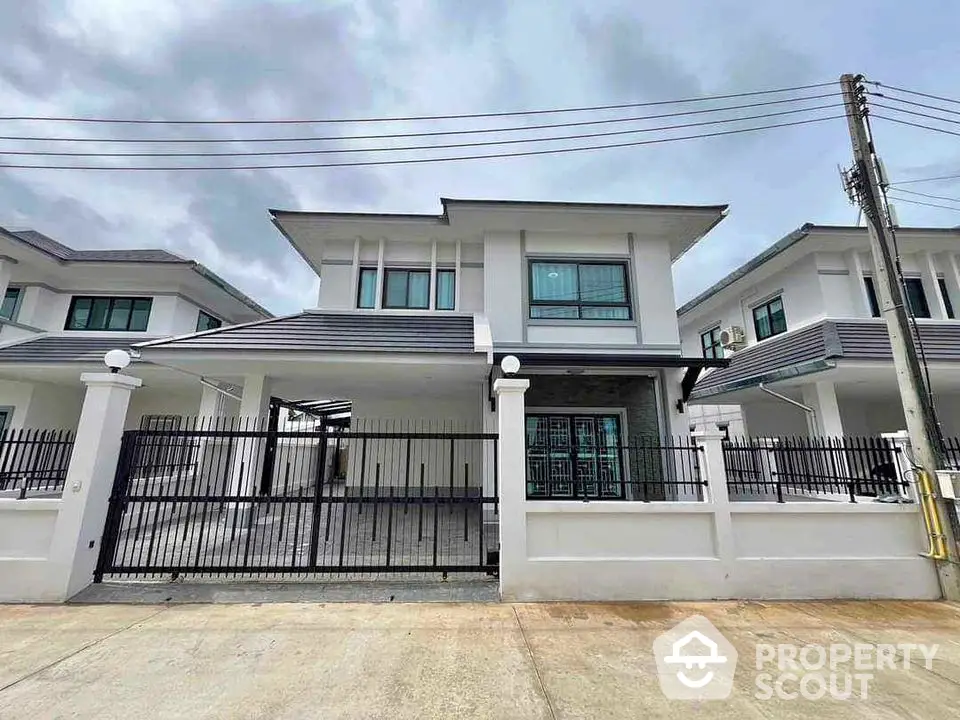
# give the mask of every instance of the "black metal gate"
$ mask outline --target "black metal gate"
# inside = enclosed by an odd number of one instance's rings
[[[264,423],[240,424],[221,419],[209,423],[183,422],[189,429],[168,426],[125,431],[95,578],[176,575],[253,577],[415,573],[496,573],[498,565],[498,493],[496,435],[473,433],[396,432],[277,432]]]

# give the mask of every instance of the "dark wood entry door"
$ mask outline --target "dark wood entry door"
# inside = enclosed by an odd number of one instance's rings
[[[625,494],[621,446],[621,425],[619,415],[539,414],[528,414],[526,418],[527,444],[527,495],[529,499],[582,497],[601,499],[623,499]]]

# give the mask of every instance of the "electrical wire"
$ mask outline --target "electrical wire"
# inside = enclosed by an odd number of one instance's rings
[[[564,148],[533,150],[508,153],[500,153],[432,158],[416,158],[385,160],[296,164],[203,166],[96,166],[12,164],[0,163],[0,169],[37,169],[111,171],[202,171],[225,170],[292,169],[344,167],[364,167],[419,164],[562,154],[568,153],[649,145],[732,135],[784,127],[798,126],[844,118],[844,114],[730,130],[674,137]]]
[[[897,183],[887,183],[891,187],[896,187],[902,185],[918,183],[939,181],[946,180],[960,179],[960,174],[955,174],[951,175],[948,175],[915,179],[895,182]]]
[[[877,97],[882,99],[927,109],[935,110],[939,112],[956,115],[960,115],[960,110],[954,110],[924,103],[916,102],[880,93],[873,93],[868,91],[864,94],[871,97]]]
[[[900,193],[904,193],[932,199],[942,200],[960,203],[960,198],[955,198],[930,194],[926,193],[902,189],[896,188],[896,191]]]
[[[367,148],[331,148],[311,150],[252,151],[230,152],[86,152],[64,151],[0,151],[0,155],[19,156],[91,157],[99,158],[152,157],[174,158],[181,157],[253,157],[276,156],[305,156],[350,153],[373,153],[472,148],[558,141],[629,135],[732,123],[835,108],[840,106],[833,104],[741,117],[662,126],[658,127],[576,134],[548,137],[524,138],[504,140],[488,140],[478,142]]]
[[[936,208],[940,208],[960,212],[960,208],[956,207],[913,200],[896,196],[892,196],[892,199],[898,202],[913,204]]]
[[[936,100],[958,104],[960,104],[960,99],[949,98],[921,92],[907,89],[885,84],[880,82],[866,80],[863,82],[879,87],[883,87],[895,91]]]
[[[111,138],[23,136],[15,135],[0,135],[0,140],[58,142],[90,142],[110,144],[119,143],[153,144],[222,143],[279,143],[372,140],[514,132],[623,123],[720,112],[829,98],[839,97],[839,93],[826,93],[817,95],[713,108],[619,118],[508,127],[361,135],[339,135],[304,137],[237,138]]]
[[[441,115],[404,116],[394,117],[297,119],[271,120],[245,119],[235,120],[168,120],[101,118],[52,116],[2,116],[0,121],[32,121],[86,123],[164,125],[254,125],[366,123],[450,120],[570,113],[657,106],[756,96],[833,86],[836,82],[827,82],[783,88],[670,100],[577,107],[483,113],[468,113]]]
[[[960,125],[960,120],[935,116],[928,113],[924,113],[891,106],[880,103],[874,103],[870,106],[873,108],[880,108],[918,117],[934,120],[945,123]]]
[[[931,131],[954,136],[960,136],[960,131],[953,131],[922,124],[874,114],[873,117],[879,119],[903,125],[929,130]]]
[[[936,405],[936,401],[933,391],[931,374],[915,313],[911,304],[908,299],[905,304],[912,330],[912,339],[916,345],[923,374],[922,380],[927,400],[929,404],[931,417],[936,432],[937,448],[937,454],[942,456],[944,445],[944,436]],[[884,219],[891,236],[895,257],[895,267],[901,292],[908,298],[905,278],[902,267],[901,258],[896,230],[889,209],[889,203],[886,186],[880,185],[879,190],[883,200],[884,212]],[[864,120],[870,145],[871,163],[877,163],[874,147],[874,134],[871,123],[871,116],[869,112],[864,112]]]

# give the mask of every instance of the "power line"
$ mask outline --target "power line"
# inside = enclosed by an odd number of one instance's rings
[[[753,127],[675,137],[586,146],[479,155],[469,155],[435,158],[416,158],[392,160],[298,164],[208,166],[73,166],[10,164],[0,164],[0,169],[37,169],[115,171],[181,171],[283,169],[380,166],[418,164],[547,155],[649,145],[731,135],[787,127],[804,125],[843,118],[837,115]]]
[[[507,117],[583,112],[657,106],[756,96],[834,86],[834,81],[793,87],[671,100],[578,107],[484,113],[387,117],[264,120],[250,119],[228,120],[168,120],[41,116],[12,116],[0,117],[0,121],[31,121],[120,124],[173,125],[220,125],[315,124],[401,122]]]
[[[953,174],[955,175],[938,176],[934,177],[922,178],[896,182],[897,183],[888,183],[889,187],[894,187],[902,185],[909,184],[947,180],[960,179],[960,174]]]
[[[894,96],[887,95],[882,93],[878,93],[866,92],[866,95],[913,106],[924,108],[955,115],[960,115],[960,110],[954,110],[924,103],[915,102]]]
[[[723,107],[620,118],[509,127],[383,134],[300,137],[260,138],[192,138],[188,139],[168,138],[107,138],[26,136],[8,135],[0,136],[0,140],[62,142],[129,143],[155,144],[204,143],[265,143],[343,141],[381,139],[390,139],[511,132],[611,124],[704,114],[837,97],[837,92],[810,96],[728,106]]]
[[[928,198],[960,203],[960,198],[955,198],[930,194],[898,188],[893,188],[898,192]]]
[[[29,151],[0,151],[0,156],[35,156],[116,158],[133,157],[252,157],[275,156],[304,156],[349,153],[371,153],[413,151],[498,146],[628,135],[731,123],[816,111],[838,107],[834,104],[741,117],[647,128],[575,134],[560,136],[443,144],[390,147],[358,148],[331,148],[312,150],[254,151],[242,152],[181,152],[177,153],[159,152],[119,152]]]
[[[900,202],[930,207],[946,209],[960,212],[960,208],[914,200],[899,197],[895,196],[891,196],[891,199]]]
[[[960,132],[948,130],[918,123],[892,118],[880,115],[874,115],[873,117],[903,125],[924,129],[945,134],[956,136],[960,136]]]
[[[866,83],[896,91],[945,102],[960,104],[960,99],[949,98],[916,91],[885,84],[875,81],[865,81]]]
[[[960,120],[939,117],[925,113],[895,107],[879,103],[873,103],[869,106],[875,108],[880,108],[919,117],[935,120],[940,122],[960,125]]]

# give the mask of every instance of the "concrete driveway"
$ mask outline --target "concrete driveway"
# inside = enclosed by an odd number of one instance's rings
[[[956,718],[960,701],[960,606],[944,603],[826,603],[466,604],[351,604],[0,606],[0,718],[135,718],[485,718],[516,720],[528,718]],[[874,670],[867,700],[756,699],[755,644],[776,645],[903,644],[885,667]],[[707,702],[667,700],[661,692],[651,645],[657,635],[694,613],[708,617],[741,655],[730,699]],[[928,670],[914,648],[920,643],[940,646]],[[903,653],[914,647],[911,669],[902,669]]]

